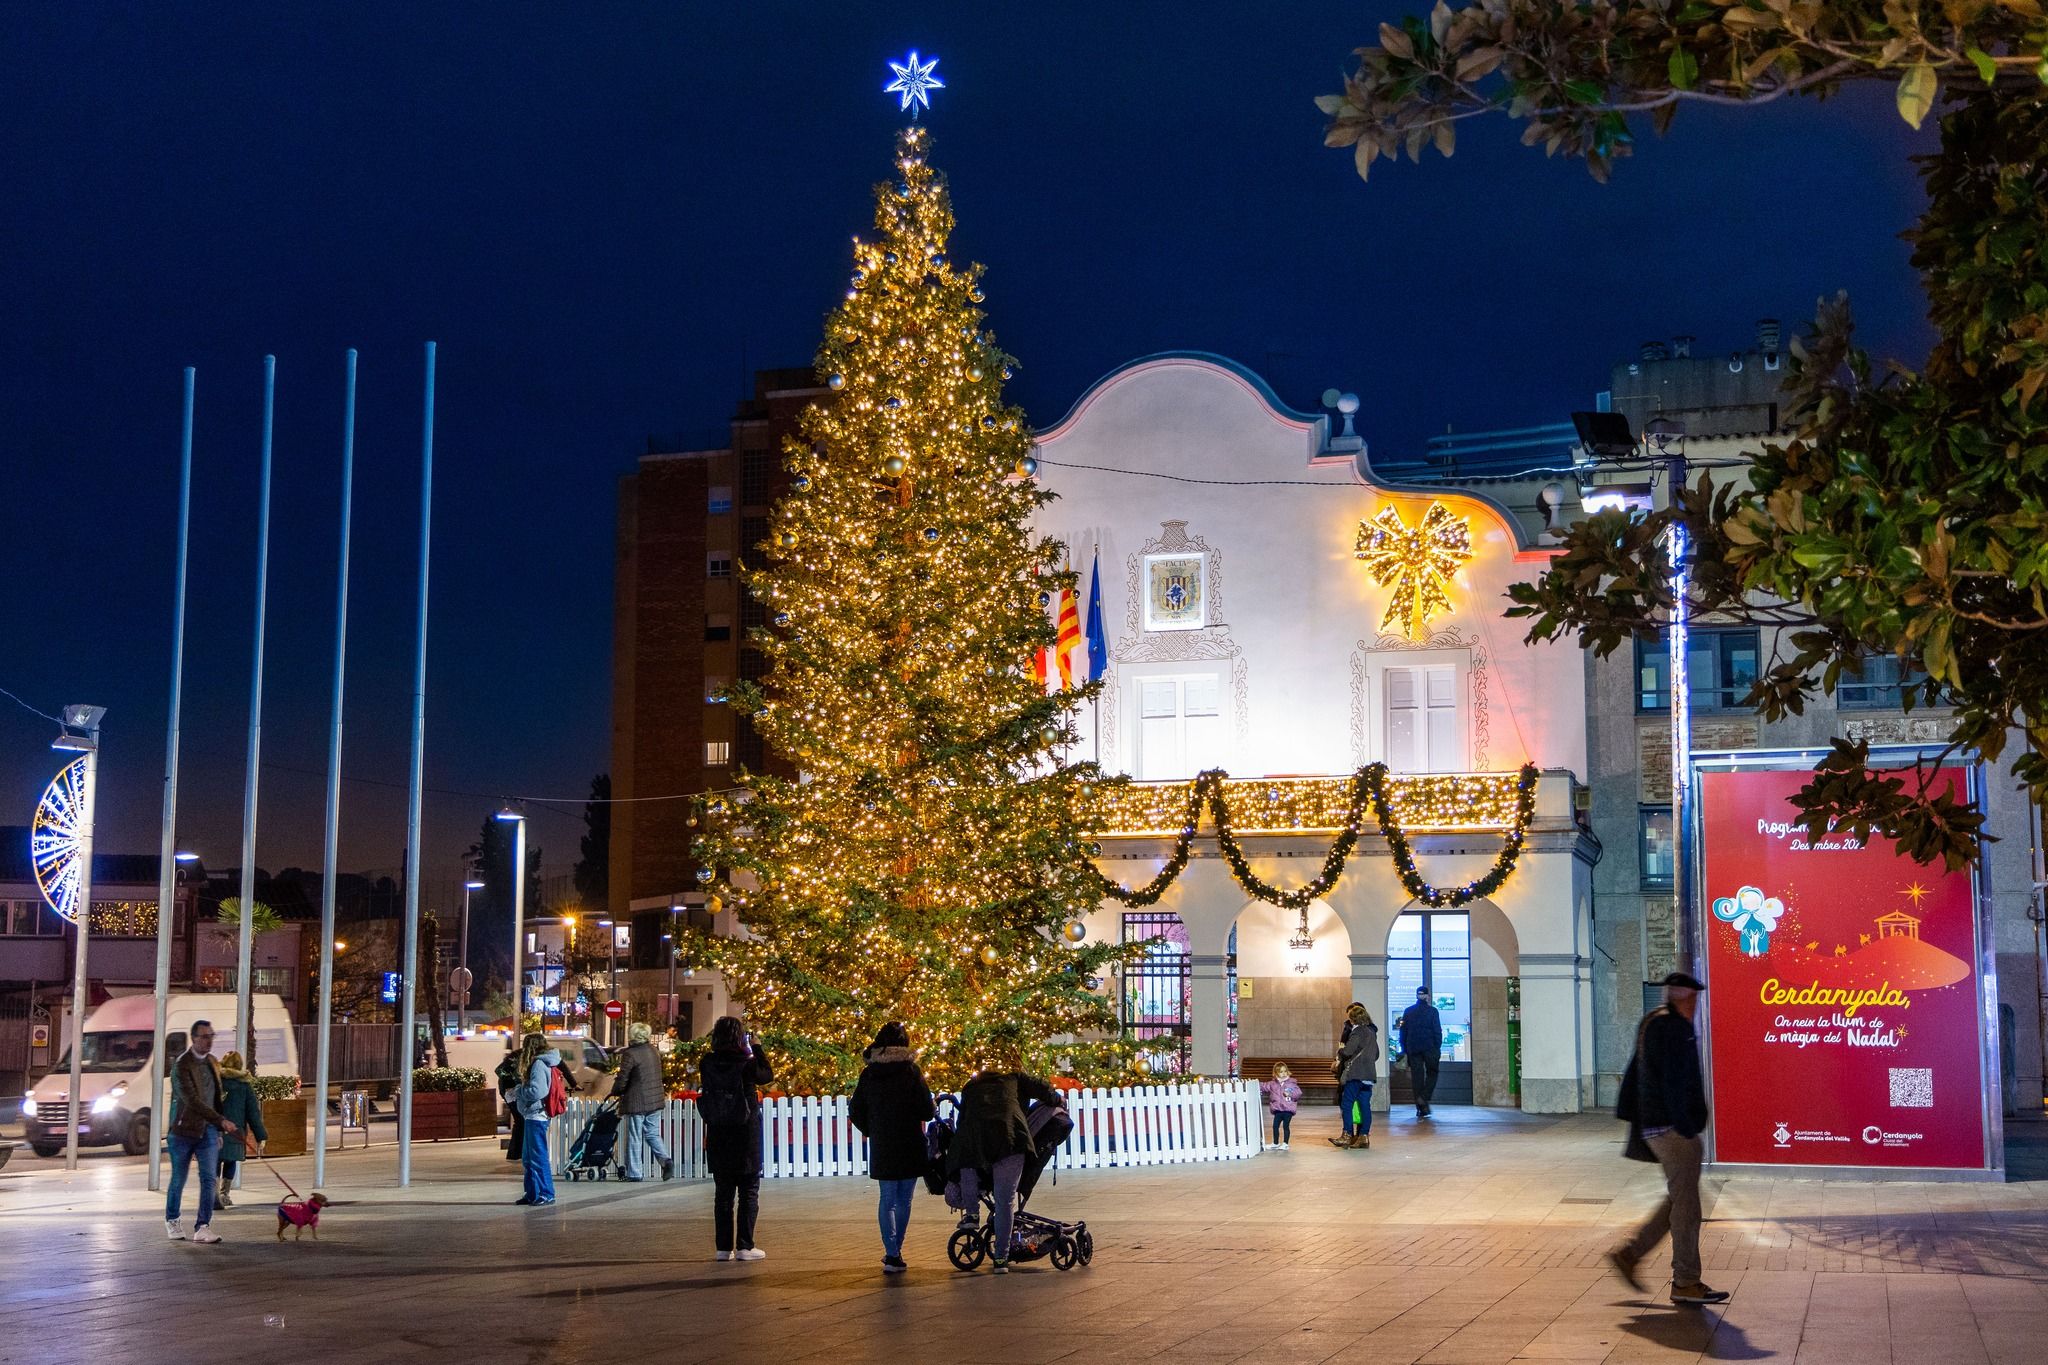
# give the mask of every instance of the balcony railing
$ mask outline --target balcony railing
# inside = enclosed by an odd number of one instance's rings
[[[1507,829],[1514,825],[1517,773],[1397,775],[1388,778],[1391,814],[1403,831],[1415,832]],[[1354,778],[1348,775],[1275,777],[1226,781],[1224,799],[1234,833],[1328,832],[1341,828],[1349,808]],[[1191,780],[1101,788],[1095,793],[1102,810],[1102,834],[1116,837],[1180,833],[1192,784]],[[1211,826],[1207,808],[1200,813],[1203,828]]]

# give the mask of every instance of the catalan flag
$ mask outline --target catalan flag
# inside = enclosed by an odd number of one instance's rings
[[[1063,586],[1058,593],[1057,633],[1054,653],[1062,689],[1072,688],[1077,671],[1086,681],[1087,673],[1086,641],[1082,632],[1076,592]]]

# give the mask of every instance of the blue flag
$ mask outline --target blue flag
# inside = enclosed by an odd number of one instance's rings
[[[1107,670],[1108,652],[1100,598],[1099,553],[1098,546],[1091,567],[1091,581],[1086,620],[1086,635],[1088,651],[1088,681],[1093,682],[1103,677]]]

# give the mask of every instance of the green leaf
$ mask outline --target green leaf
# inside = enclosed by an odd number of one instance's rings
[[[1988,86],[1995,83],[1997,74],[1996,64],[1988,53],[1977,47],[1973,46],[1965,48],[1965,54],[1975,65],[1981,80]]]
[[[1565,82],[1562,89],[1567,98],[1576,103],[1591,104],[1601,101],[1605,94],[1605,87],[1601,82],[1589,80],[1576,80]]]
[[[1673,49],[1668,61],[1668,72],[1670,81],[1675,88],[1682,90],[1692,89],[1697,82],[1699,75],[1699,64],[1697,58],[1684,47]]]
[[[1897,108],[1902,118],[1914,129],[1920,128],[1932,106],[1938,89],[1938,78],[1932,67],[1924,60],[1908,68],[1901,78],[1896,91]]]

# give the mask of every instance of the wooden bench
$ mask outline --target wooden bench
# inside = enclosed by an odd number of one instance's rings
[[[1332,1058],[1262,1058],[1246,1057],[1241,1059],[1240,1072],[1242,1078],[1263,1083],[1272,1079],[1276,1065],[1286,1065],[1303,1093],[1301,1103],[1335,1103],[1338,1091],[1338,1081]]]

